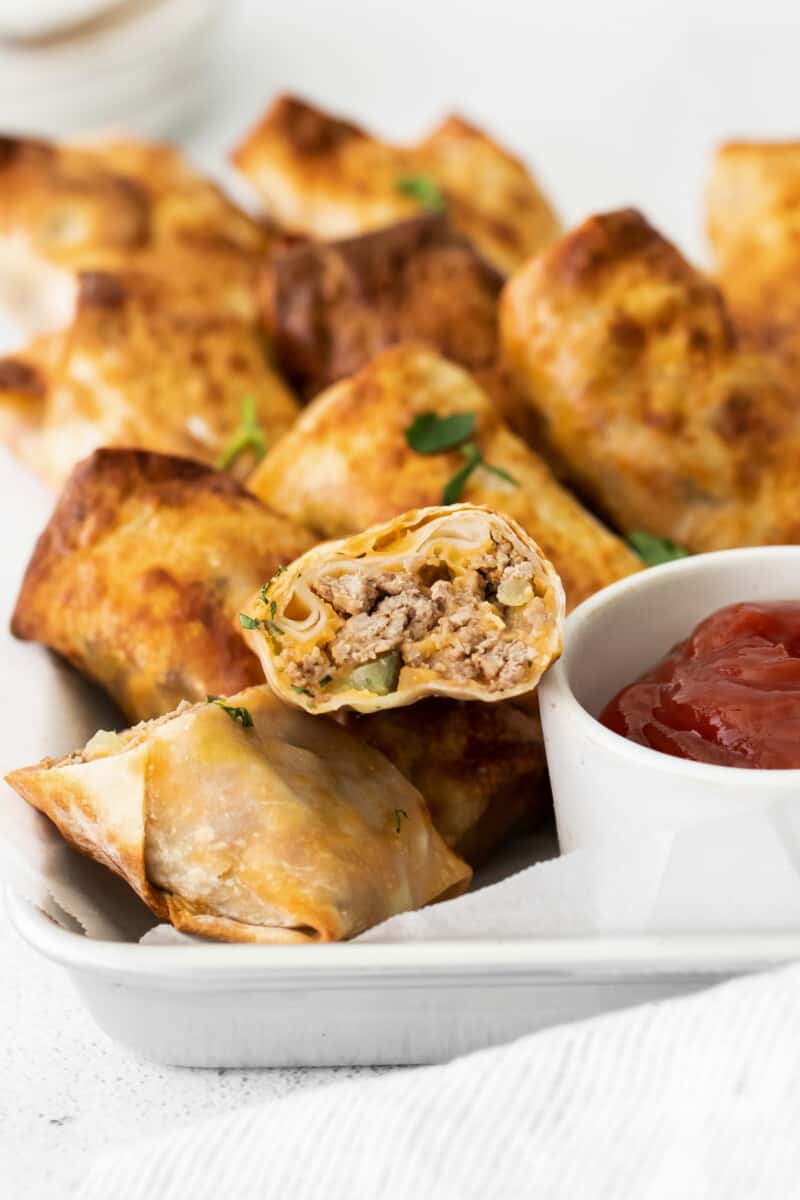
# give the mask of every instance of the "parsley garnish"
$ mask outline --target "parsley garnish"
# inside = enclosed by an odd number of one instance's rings
[[[255,400],[249,395],[244,397],[241,403],[240,425],[234,433],[218,459],[218,467],[223,470],[229,468],[244,450],[253,450],[259,462],[267,452],[266,438],[258,422]]]
[[[265,618],[262,623],[264,628],[274,637],[280,638],[284,631],[273,621]]]
[[[271,618],[275,618],[277,610],[277,604],[273,599],[269,603],[270,614]]]
[[[268,603],[267,595],[271,580],[269,580],[263,584],[260,590],[260,596],[262,603],[266,606]]]
[[[684,558],[690,555],[688,550],[667,538],[662,538],[644,531],[636,531],[628,534],[627,539],[629,543],[642,560],[650,567]]]
[[[428,175],[400,175],[395,182],[396,190],[402,194],[419,202],[423,207],[433,211],[443,211],[446,207],[446,199],[437,182]]]
[[[399,834],[401,830],[401,824],[402,818],[408,819],[408,814],[405,810],[399,809],[395,809],[393,814],[395,819],[395,832]]]
[[[421,412],[404,431],[407,443],[415,451],[422,454],[431,454],[438,453],[457,447],[474,433],[477,417],[476,412],[458,412],[441,417],[433,411]]]
[[[285,565],[279,565],[275,574],[278,575],[284,573],[287,569]]]
[[[311,691],[307,688],[302,686],[296,685],[291,685],[294,692],[301,694],[312,695]]]
[[[245,728],[253,727],[254,723],[251,715],[248,709],[242,706],[230,706],[225,703],[224,698],[207,695],[207,702],[218,705],[231,719],[239,723]]]
[[[434,411],[420,413],[404,431],[407,443],[415,451],[422,454],[433,454],[459,448],[465,460],[465,465],[459,469],[445,485],[442,495],[442,504],[448,505],[458,501],[469,478],[478,466],[482,466],[487,470],[516,486],[515,478],[504,469],[486,462],[477,443],[469,437],[475,430],[477,415],[473,412],[454,413],[440,418]]]
[[[442,503],[446,505],[452,504],[458,501],[469,478],[477,467],[482,461],[482,455],[474,442],[469,442],[460,449],[466,461],[465,465],[456,472],[444,487],[442,495]]]
[[[242,628],[251,630],[259,627],[261,623],[258,619],[253,618],[244,613],[239,613],[239,621]]]
[[[322,688],[326,686],[332,682],[332,675],[326,674],[320,679],[319,684]]]

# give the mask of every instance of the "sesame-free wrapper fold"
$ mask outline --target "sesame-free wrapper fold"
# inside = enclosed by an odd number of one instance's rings
[[[181,930],[225,941],[284,943],[347,939],[394,914],[461,893],[470,882],[470,868],[450,851],[433,826],[423,798],[380,753],[356,740],[333,722],[316,720],[282,703],[263,685],[218,702],[184,705],[174,713],[118,734],[97,733],[82,752],[12,772],[7,781],[24,799],[47,815],[71,845],[124,878],[155,914]]]

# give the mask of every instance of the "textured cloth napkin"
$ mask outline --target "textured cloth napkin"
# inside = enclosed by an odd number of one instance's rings
[[[79,1194],[79,1200],[219,1200],[219,1196],[246,1200],[514,1200],[518,1197],[581,1200],[782,1200],[797,1194],[800,1163],[800,972],[800,966],[732,982],[691,997],[642,1007],[535,1035],[506,1046],[470,1055],[445,1066],[403,1071],[389,1077],[337,1085],[207,1121],[98,1161]]]

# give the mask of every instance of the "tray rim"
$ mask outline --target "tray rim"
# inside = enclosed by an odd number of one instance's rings
[[[800,958],[800,931],[567,936],[518,939],[493,939],[387,943],[337,943],[289,946],[250,945],[212,942],[203,945],[155,946],[92,939],[62,927],[31,902],[7,887],[6,902],[9,919],[17,934],[38,953],[70,970],[149,986],[221,987],[239,985],[294,986],[387,986],[424,979],[432,983],[506,985],[513,979],[594,984],[607,980],[696,976],[721,977],[778,967]]]

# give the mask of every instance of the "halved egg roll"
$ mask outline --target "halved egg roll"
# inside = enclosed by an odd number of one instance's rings
[[[227,941],[275,943],[344,940],[393,915],[462,892],[470,882],[470,868],[448,849],[434,828],[422,797],[380,753],[357,741],[333,722],[315,720],[280,703],[263,684],[222,701],[180,707],[175,713],[118,734],[99,732],[81,752],[12,772],[7,781],[29,803],[47,815],[75,848],[122,876],[156,915],[185,931]]]
[[[329,389],[307,408],[290,431],[266,456],[247,485],[273,508],[330,538],[352,534],[411,509],[440,504],[447,486],[462,478],[462,498],[512,516],[533,536],[562,579],[570,608],[613,581],[641,569],[641,562],[631,550],[595,518],[562,486],[542,459],[503,424],[494,406],[467,372],[419,345],[401,345],[378,354],[363,370]],[[465,427],[468,440],[435,453],[421,453],[408,441],[417,421],[450,423],[454,418]]]
[[[545,439],[554,458],[573,483],[623,532],[646,531],[697,552],[736,546],[800,540],[797,461],[800,454],[800,407],[775,375],[767,358],[743,351],[720,291],[634,210],[595,215],[517,273],[505,287],[501,303],[501,327],[504,350],[519,387],[542,418]]]
[[[539,712],[523,710],[513,700],[489,705],[434,698],[403,707],[365,715],[343,710],[336,716],[354,736],[380,750],[423,795],[437,830],[452,849],[473,866],[480,864],[514,833],[538,826],[552,810]]]
[[[313,548],[264,585],[241,618],[250,646],[258,654],[268,680],[278,696],[318,714],[346,707],[365,713],[410,704],[427,695],[496,701],[530,692],[560,652],[565,601],[560,579],[533,539],[512,519],[468,503],[413,511],[356,536]]]
[[[72,323],[66,331],[38,339],[23,353],[0,359],[0,438],[52,486],[60,486],[75,463],[100,445],[129,446],[195,458],[210,465],[225,464],[235,473],[245,474],[257,460],[251,450],[257,443],[262,451],[290,427],[300,409],[286,385],[268,363],[262,335],[255,326],[224,314],[182,311],[165,302],[160,285],[149,276],[91,272],[80,275],[77,309]]]
[[[271,512],[229,476],[185,459],[126,449],[99,449],[73,471],[28,566],[11,622],[16,637],[42,642],[67,658],[78,669],[106,689],[130,720],[141,720],[167,713],[182,700],[200,700],[208,694],[229,694],[263,681],[261,667],[240,636],[238,613],[264,578],[314,544],[313,536],[289,520]]]
[[[438,210],[446,207],[455,228],[464,233],[487,259],[507,273],[558,235],[559,223],[550,205],[525,165],[481,130],[455,114],[448,117],[424,139],[412,147],[391,145],[351,123],[291,95],[278,96],[261,120],[234,151],[231,160],[247,176],[263,198],[269,216],[288,229],[325,240],[346,237],[388,226],[431,208]]]

